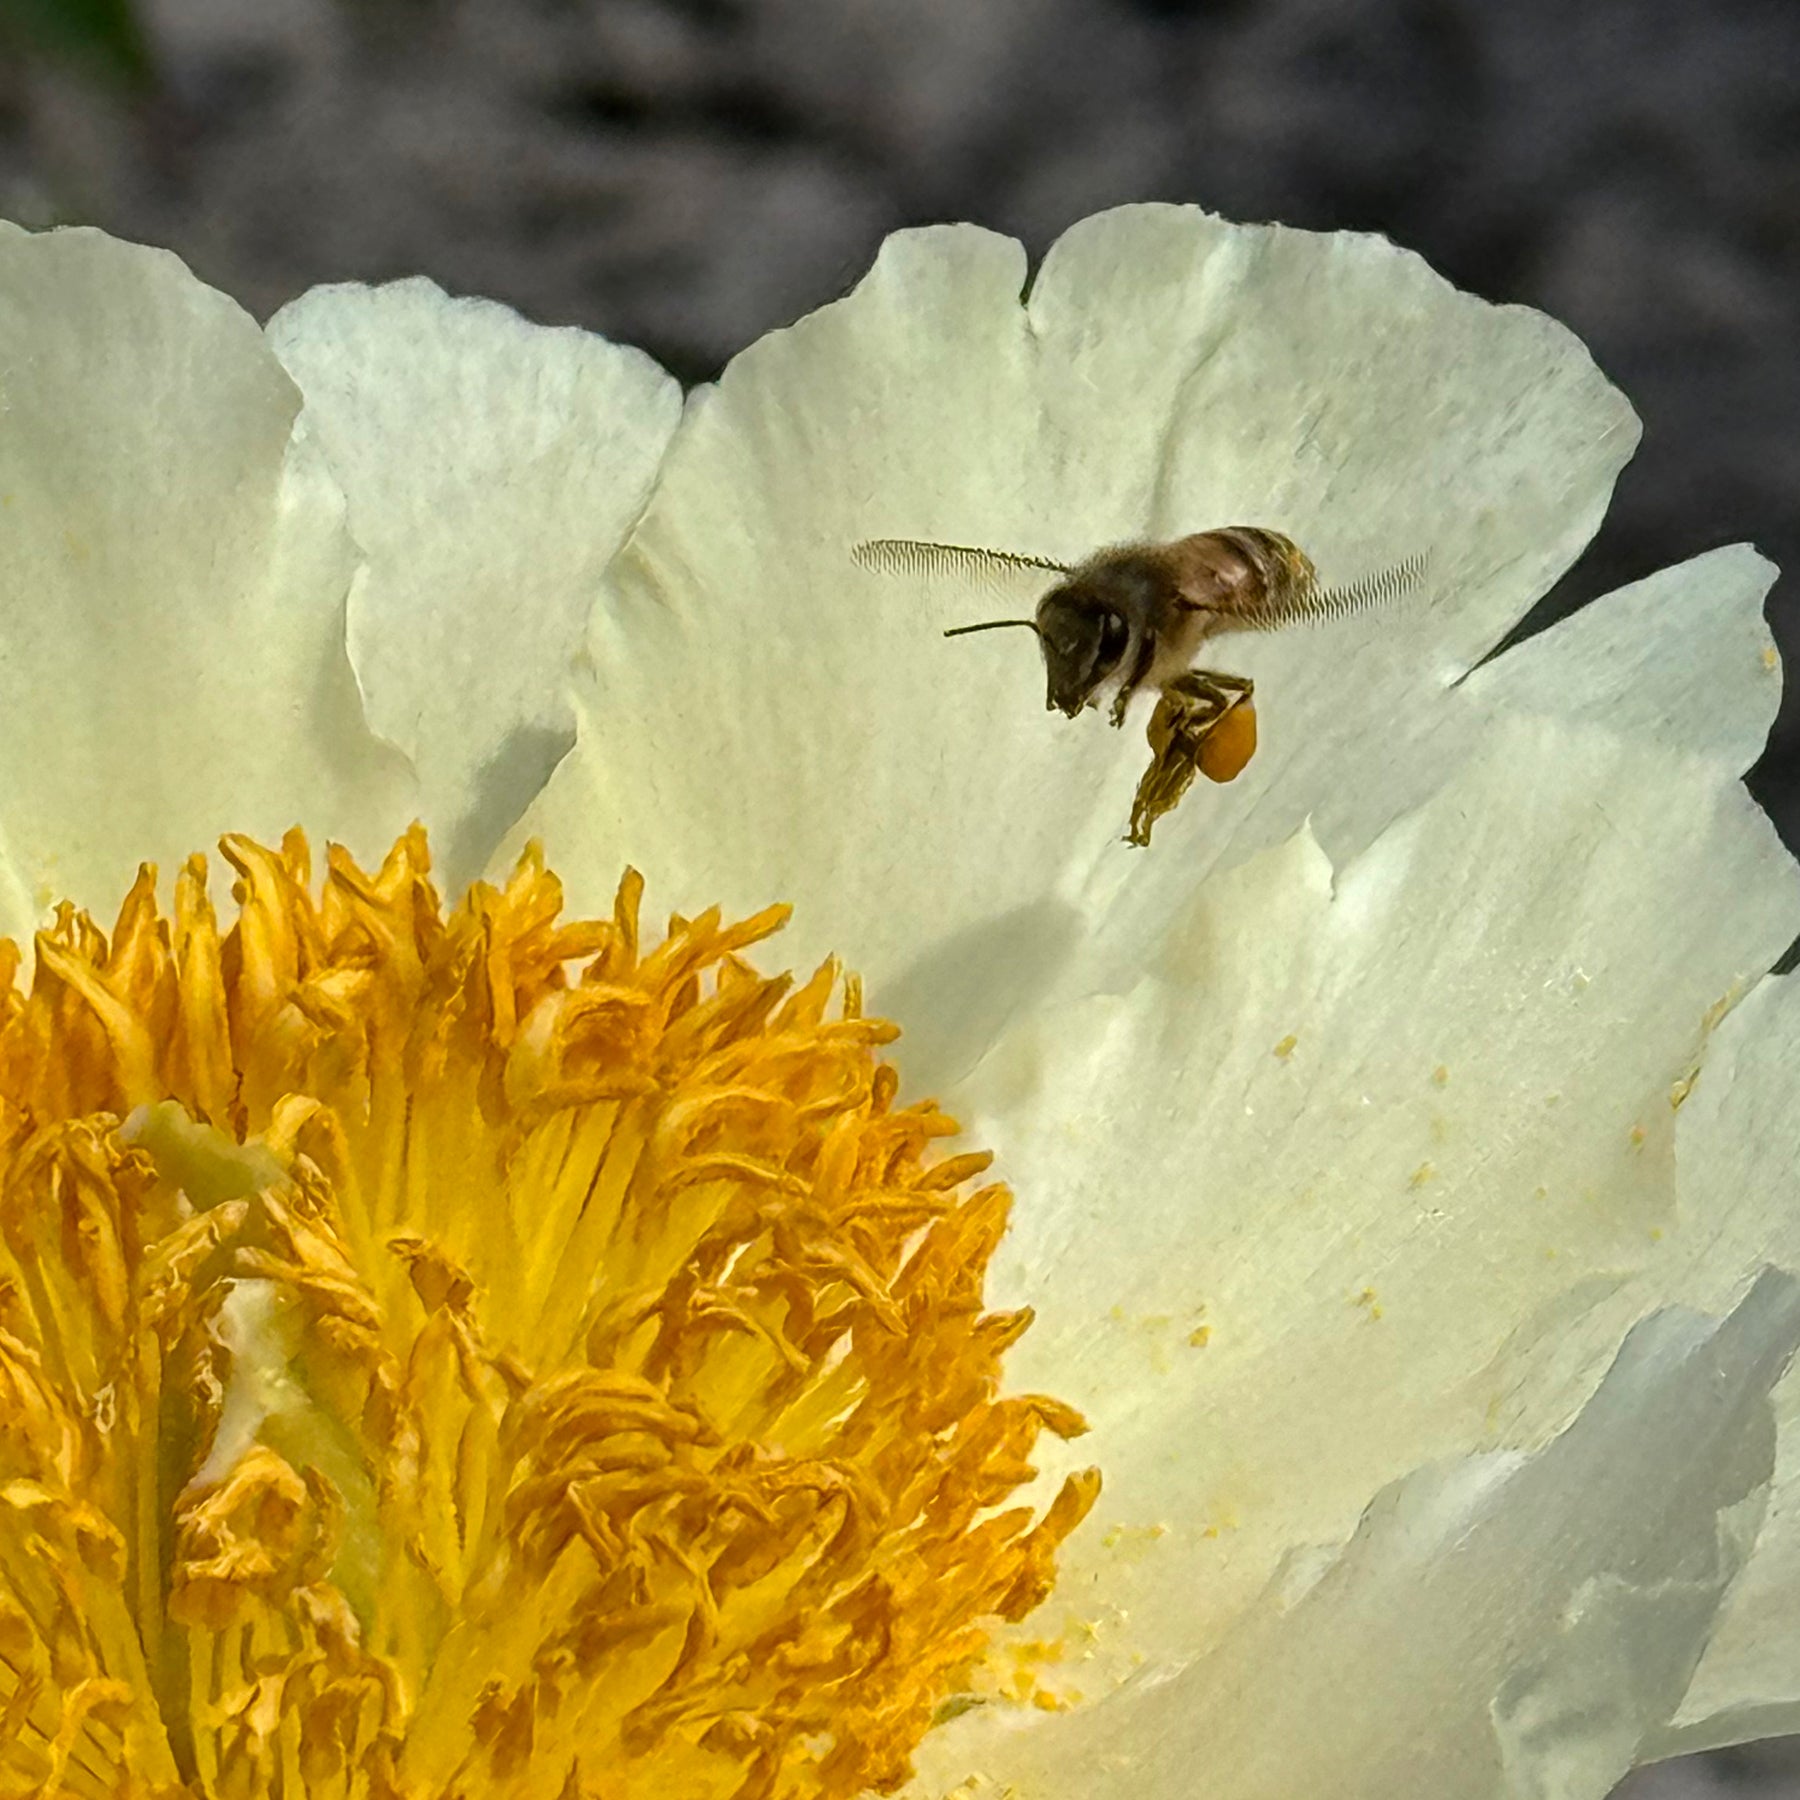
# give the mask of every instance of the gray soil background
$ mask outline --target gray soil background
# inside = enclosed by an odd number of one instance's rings
[[[452,291],[492,295],[547,323],[576,323],[646,347],[686,380],[704,379],[755,336],[844,291],[895,226],[968,217],[1018,235],[1037,253],[1079,215],[1128,199],[1193,200],[1240,218],[1385,231],[1472,291],[1545,308],[1575,328],[1644,416],[1645,440],[1596,544],[1530,623],[1711,546],[1748,538],[1791,569],[1770,603],[1791,669],[1800,651],[1800,0],[791,0],[143,0],[0,0],[0,214],[31,225],[82,220],[170,248],[262,316],[315,282],[428,273]],[[1800,1739],[1641,1772],[1619,1791],[1633,1800],[1800,1799]],[[1800,845],[1800,698],[1792,697],[1752,785],[1793,845]]]

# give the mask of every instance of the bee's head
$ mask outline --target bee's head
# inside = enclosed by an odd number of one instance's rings
[[[1124,614],[1083,584],[1072,584],[1052,590],[1038,604],[1035,622],[1045,662],[1047,678],[1047,707],[1074,719],[1093,700],[1099,687],[1120,668],[1131,638]]]

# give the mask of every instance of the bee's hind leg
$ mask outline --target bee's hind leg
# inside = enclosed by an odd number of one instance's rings
[[[1197,694],[1224,697],[1224,711],[1238,703],[1251,698],[1255,689],[1252,679],[1217,671],[1208,671],[1195,669],[1171,683],[1171,687],[1179,689],[1187,686]]]
[[[1167,684],[1146,730],[1153,760],[1141,780],[1134,800],[1127,842],[1147,846],[1154,823],[1177,805],[1199,772],[1220,783],[1231,779],[1244,768],[1255,748],[1254,684],[1247,678],[1195,669]]]

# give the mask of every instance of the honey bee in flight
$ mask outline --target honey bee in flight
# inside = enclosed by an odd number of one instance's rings
[[[1257,748],[1253,685],[1248,678],[1194,666],[1202,646],[1215,636],[1337,619],[1396,599],[1421,581],[1426,558],[1413,558],[1346,586],[1323,585],[1311,561],[1290,538],[1267,528],[1240,526],[1193,534],[1165,543],[1133,543],[1105,549],[1075,565],[1012,552],[902,538],[867,539],[852,549],[857,564],[872,571],[913,576],[989,577],[1010,572],[1041,572],[1058,578],[1038,602],[1032,618],[997,619],[951,628],[946,637],[1017,626],[1035,632],[1046,664],[1048,708],[1073,718],[1111,693],[1110,723],[1122,726],[1131,698],[1147,687],[1160,695],[1146,732],[1153,756],[1135,796],[1127,840],[1147,846],[1154,822],[1175,807],[1199,772],[1217,783],[1233,780]]]

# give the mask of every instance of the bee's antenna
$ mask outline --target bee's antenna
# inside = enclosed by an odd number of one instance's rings
[[[948,638],[997,629],[1013,627],[1023,627],[1038,632],[1039,628],[1034,620],[1026,619],[1004,619],[983,622],[946,629],[943,635]]]

